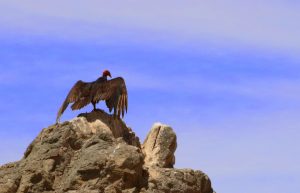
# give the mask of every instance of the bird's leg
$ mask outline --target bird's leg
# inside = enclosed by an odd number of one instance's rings
[[[93,111],[96,111],[96,103],[94,102],[92,102],[93,106]]]

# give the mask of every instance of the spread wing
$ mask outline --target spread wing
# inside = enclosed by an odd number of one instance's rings
[[[125,82],[123,78],[119,77],[112,79],[104,82],[95,84],[95,88],[93,90],[94,92],[93,97],[93,101],[96,101],[105,100],[110,112],[114,109],[114,115],[116,115],[124,117],[124,112],[126,111],[127,113],[128,105],[128,96]]]
[[[59,110],[57,114],[57,117],[56,122],[58,123],[61,116],[70,103],[74,103],[72,106],[72,110],[79,109],[85,106],[90,103],[91,99],[90,94],[90,90],[92,85],[91,83],[87,83],[80,80],[72,87],[67,96],[65,100]]]

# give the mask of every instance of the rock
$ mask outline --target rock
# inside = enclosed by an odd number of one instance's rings
[[[174,154],[177,147],[176,136],[176,135],[171,127],[169,126],[158,123],[157,123],[153,125],[153,126],[142,146],[143,152],[145,155],[145,164],[148,166],[157,166],[163,168],[173,168],[173,167],[175,163],[175,158]]]
[[[171,127],[160,123],[153,124],[153,126],[143,144],[142,149],[145,156],[145,166],[147,169],[149,175],[148,182],[148,189],[143,192],[172,192],[201,193],[213,193],[213,189],[211,187],[211,183],[208,177],[203,173],[199,171],[195,171],[187,169],[172,169],[175,163],[175,155],[174,155],[177,145],[177,140],[176,135]]]
[[[148,168],[149,176],[148,182],[150,183],[149,188],[145,192],[149,193],[156,192],[168,192],[175,193],[179,192],[192,193],[213,193],[213,189],[212,189],[210,180],[209,180],[208,176],[201,172],[188,169],[175,169],[165,168],[152,167]]]
[[[176,135],[170,127],[161,124],[154,126],[144,144],[142,149],[138,138],[130,128],[120,119],[116,119],[102,111],[94,111],[94,112],[82,114],[78,117],[72,120],[43,129],[37,137],[29,146],[24,154],[24,158],[17,162],[4,165],[0,167],[0,193],[82,193],[86,192],[95,193],[128,193],[151,192],[163,192],[212,193],[210,181],[206,175],[199,171],[170,169],[174,164],[174,152],[176,148]]]

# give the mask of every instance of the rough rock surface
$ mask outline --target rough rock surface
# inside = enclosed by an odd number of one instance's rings
[[[156,123],[152,128],[147,136],[147,137],[144,142],[142,147],[144,155],[145,155],[145,164],[148,166],[157,166],[163,168],[173,168],[173,167],[175,163],[175,158],[174,154],[177,147],[176,139],[176,135],[172,129],[171,127],[158,123]]]
[[[0,193],[79,193],[83,192],[96,193],[135,193],[142,192],[173,193],[177,192],[196,193],[213,193],[209,179],[203,172],[186,169],[173,169],[174,161],[174,152],[176,148],[176,135],[170,127],[160,124],[156,124],[149,134],[142,148],[138,139],[129,127],[125,125],[123,121],[114,118],[102,111],[95,111],[91,113],[82,114],[78,117],[72,120],[43,129],[36,139],[31,143],[24,154],[24,158],[17,162],[10,163],[0,167]]]

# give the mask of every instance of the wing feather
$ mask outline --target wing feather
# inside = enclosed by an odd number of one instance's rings
[[[105,100],[107,106],[110,112],[113,111],[115,116],[116,115],[119,117],[124,117],[125,111],[127,114],[128,106],[128,97],[126,85],[124,79],[120,77],[106,81],[102,82],[94,82],[88,83],[80,80],[72,87],[64,101],[57,114],[56,122],[59,122],[59,119],[70,103],[75,103],[71,106],[72,110],[80,109],[87,105],[91,102],[98,102],[101,100]]]
[[[72,110],[77,110],[82,108],[90,103],[91,101],[90,97],[85,97],[81,98],[82,99],[76,101],[71,107]]]
[[[122,117],[124,117],[125,105],[125,97],[123,94],[121,97],[121,103],[122,109],[121,107],[122,113]]]
[[[80,80],[76,82],[69,92],[62,105],[59,110],[57,114],[56,122],[58,123],[61,116],[66,109],[70,103],[74,103],[74,104],[83,97],[85,97],[89,96],[89,92],[91,85],[91,83],[87,83]]]
[[[127,111],[128,102],[127,101],[127,90],[125,82],[123,78],[119,77],[97,84],[95,84],[93,97],[93,101],[105,100],[106,104],[110,111],[113,109],[116,116],[116,112],[119,118],[122,113],[122,118],[125,114],[121,112]]]

